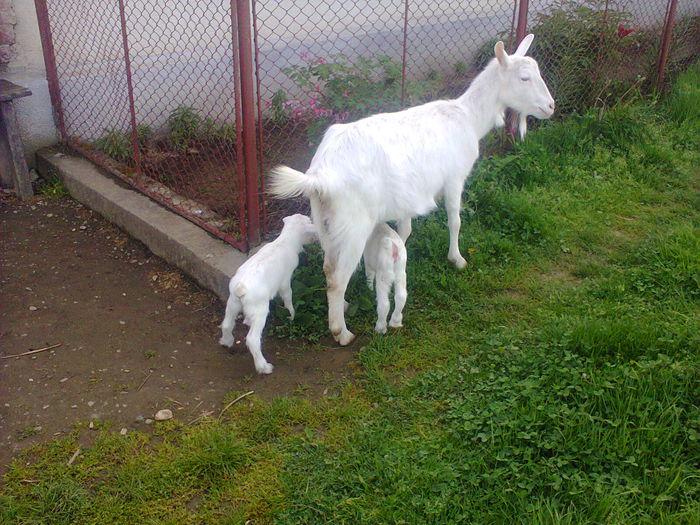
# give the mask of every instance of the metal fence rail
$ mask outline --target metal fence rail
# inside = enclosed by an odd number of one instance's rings
[[[243,250],[258,242],[262,233],[276,228],[281,217],[304,206],[299,202],[265,202],[263,173],[280,161],[304,170],[325,128],[333,122],[351,121],[371,113],[395,110],[437,98],[458,96],[493,53],[493,42],[502,38],[511,50],[529,30],[537,35],[530,53],[537,59],[562,115],[613,103],[638,91],[663,87],[664,75],[684,68],[700,51],[700,14],[696,0],[437,0],[149,0],[35,0],[56,121],[63,141],[144,192]]]

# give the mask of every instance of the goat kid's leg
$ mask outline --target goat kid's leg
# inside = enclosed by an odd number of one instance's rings
[[[412,229],[412,220],[409,216],[408,218],[402,219],[397,223],[397,232],[404,243],[406,242],[407,238],[411,235]]]
[[[269,302],[266,302],[262,305],[257,305],[246,309],[246,317],[249,323],[250,328],[246,337],[246,344],[254,360],[254,364],[257,372],[261,374],[270,374],[273,370],[273,365],[267,362],[262,353],[261,348],[261,337],[266,321],[269,310]]]
[[[403,269],[397,272],[394,287],[394,309],[388,325],[393,328],[397,328],[402,326],[402,312],[406,302],[407,298],[406,274],[405,269]]]
[[[449,245],[448,260],[453,263],[458,269],[462,269],[466,267],[467,262],[462,256],[459,250],[459,234],[461,222],[460,216],[461,200],[461,185],[445,191],[444,196],[444,200],[448,218],[449,238],[450,236]]]
[[[387,330],[387,319],[390,308],[389,294],[391,287],[391,282],[383,278],[379,278],[376,282],[377,319],[375,326],[375,330],[377,333],[384,334]]]
[[[285,307],[290,313],[290,320],[293,320],[295,316],[295,311],[293,305],[292,299],[292,295],[291,282],[287,282],[282,285],[278,292],[282,300]]]
[[[219,343],[224,346],[231,347],[234,342],[233,330],[235,326],[236,319],[241,310],[241,303],[238,297],[233,294],[231,294],[227,302],[224,319],[221,325],[222,332],[222,336]]]

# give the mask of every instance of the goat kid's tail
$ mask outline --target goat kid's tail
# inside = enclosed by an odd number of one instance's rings
[[[270,181],[267,187],[268,191],[278,198],[289,198],[303,195],[309,197],[311,193],[315,191],[320,192],[319,182],[317,177],[311,177],[301,172],[284,165],[280,165],[272,169],[270,173]]]

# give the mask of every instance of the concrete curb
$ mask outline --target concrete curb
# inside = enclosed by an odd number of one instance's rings
[[[224,302],[228,297],[228,282],[239,266],[246,260],[246,256],[226,243],[213,237],[197,226],[176,214],[159,205],[141,193],[118,184],[111,178],[103,173],[91,162],[83,158],[64,154],[53,148],[46,148],[36,152],[36,169],[43,175],[58,174],[73,198],[99,213],[145,244],[151,251],[182,270],[206,288],[212,291]]]

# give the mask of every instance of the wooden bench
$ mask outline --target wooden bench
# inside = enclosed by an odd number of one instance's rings
[[[3,187],[13,188],[21,199],[25,200],[33,195],[28,169],[15,111],[14,104],[15,99],[25,97],[33,94],[30,90],[0,78],[0,177]]]

